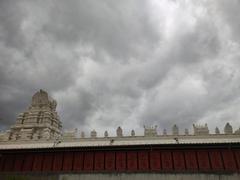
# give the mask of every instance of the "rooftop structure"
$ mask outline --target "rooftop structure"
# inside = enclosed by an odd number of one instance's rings
[[[144,136],[149,137],[153,136],[157,136],[157,126],[152,127],[148,127],[144,126]]]
[[[225,135],[226,134],[232,134],[233,133],[233,129],[232,126],[228,123],[227,123],[224,128]]]
[[[121,127],[119,126],[116,131],[117,137],[122,137],[123,136],[123,132]]]
[[[0,180],[1,178],[1,172],[25,172],[37,173],[41,172],[66,173],[72,172],[76,173],[103,173],[101,172],[119,173],[123,172],[140,173],[148,172],[155,173],[190,173],[194,174],[199,173],[213,173],[217,174],[216,178],[220,178],[219,174],[226,174],[240,172],[240,128],[234,132],[231,125],[228,122],[222,132],[217,127],[214,134],[210,134],[207,124],[203,125],[193,125],[193,134],[189,134],[188,128],[181,134],[177,125],[173,125],[172,129],[172,133],[168,134],[165,128],[163,134],[159,134],[156,126],[148,127],[144,126],[144,135],[136,135],[133,129],[126,136],[120,125],[116,130],[116,135],[110,136],[106,130],[100,137],[96,130],[92,130],[88,138],[83,131],[79,132],[78,129],[62,131],[62,126],[56,111],[56,101],[51,99],[45,91],[41,90],[33,96],[31,105],[28,110],[18,116],[15,125],[11,127],[9,131],[0,133]],[[196,180],[203,178],[196,176]],[[240,179],[239,174],[235,178]],[[184,179],[179,177],[178,179]]]
[[[175,124],[172,128],[172,134],[174,135],[178,135],[179,133],[179,129],[177,125]]]
[[[193,124],[194,135],[208,135],[209,133],[208,125],[206,123],[203,127],[203,125],[197,125]]]

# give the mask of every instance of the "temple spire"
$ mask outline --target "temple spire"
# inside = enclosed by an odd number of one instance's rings
[[[35,93],[32,97],[32,99],[30,107],[24,112],[19,114],[17,118],[16,123],[10,130],[9,135],[9,139],[12,140],[34,140],[43,139],[47,140],[50,139],[54,139],[62,134],[62,125],[57,114],[56,110],[57,102],[49,96],[47,92],[46,92],[41,89],[41,90]]]

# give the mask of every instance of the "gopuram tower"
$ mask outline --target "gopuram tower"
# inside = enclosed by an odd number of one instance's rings
[[[24,112],[19,114],[16,121],[15,125],[11,127],[10,131],[8,132],[9,134],[9,140],[13,141],[18,140],[45,140],[54,139],[58,138],[61,134],[62,129],[62,125],[57,114],[56,110],[57,102],[50,97],[48,96],[47,92],[41,90],[33,95],[31,104],[27,111]]]

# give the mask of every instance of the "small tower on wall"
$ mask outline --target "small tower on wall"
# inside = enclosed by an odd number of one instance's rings
[[[233,130],[232,126],[228,123],[227,122],[224,128],[224,133],[227,134],[233,134]]]
[[[240,128],[236,130],[235,133],[236,134],[240,134]]]
[[[59,119],[59,117],[56,111],[57,102],[50,97],[48,96],[47,92],[46,92],[42,90],[39,91],[33,95],[31,104],[29,108],[24,112],[19,114],[16,121],[15,125],[11,127],[9,135],[9,140],[44,140],[55,139],[62,135],[62,124]]]
[[[209,135],[209,130],[207,124],[203,125],[197,125],[193,124],[194,135]]]
[[[123,136],[123,132],[121,127],[119,126],[116,131],[117,137],[122,137]]]
[[[92,130],[90,134],[91,138],[96,138],[97,136],[97,132],[94,130]]]
[[[152,127],[148,127],[144,126],[144,136],[149,137],[153,136],[157,136],[157,126]]]
[[[104,137],[107,138],[108,136],[108,131],[105,131],[104,133]]]
[[[163,135],[166,136],[167,134],[167,130],[165,128],[163,131]]]
[[[220,131],[218,127],[216,127],[215,130],[215,134],[220,134]]]
[[[175,124],[172,128],[172,134],[175,135],[179,135],[179,129],[177,125]]]
[[[131,136],[134,137],[135,135],[135,131],[133,129],[131,132]]]

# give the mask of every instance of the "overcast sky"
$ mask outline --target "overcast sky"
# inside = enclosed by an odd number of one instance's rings
[[[8,129],[15,122],[17,115],[27,109],[30,103],[32,95],[41,88],[47,91],[58,103],[57,109],[65,129],[77,128],[86,132],[95,129],[101,136],[106,129],[113,133],[118,126],[122,126],[126,135],[134,128],[140,133],[144,125],[158,125],[159,134],[166,128],[170,131],[173,124],[178,124],[182,133],[185,126],[191,130],[193,123],[202,124],[207,122],[212,133],[217,125],[221,131],[226,122],[230,122],[236,131],[240,124],[240,0],[197,0],[123,0],[119,1],[107,0],[50,0],[46,1],[38,0],[0,0],[0,130]]]

